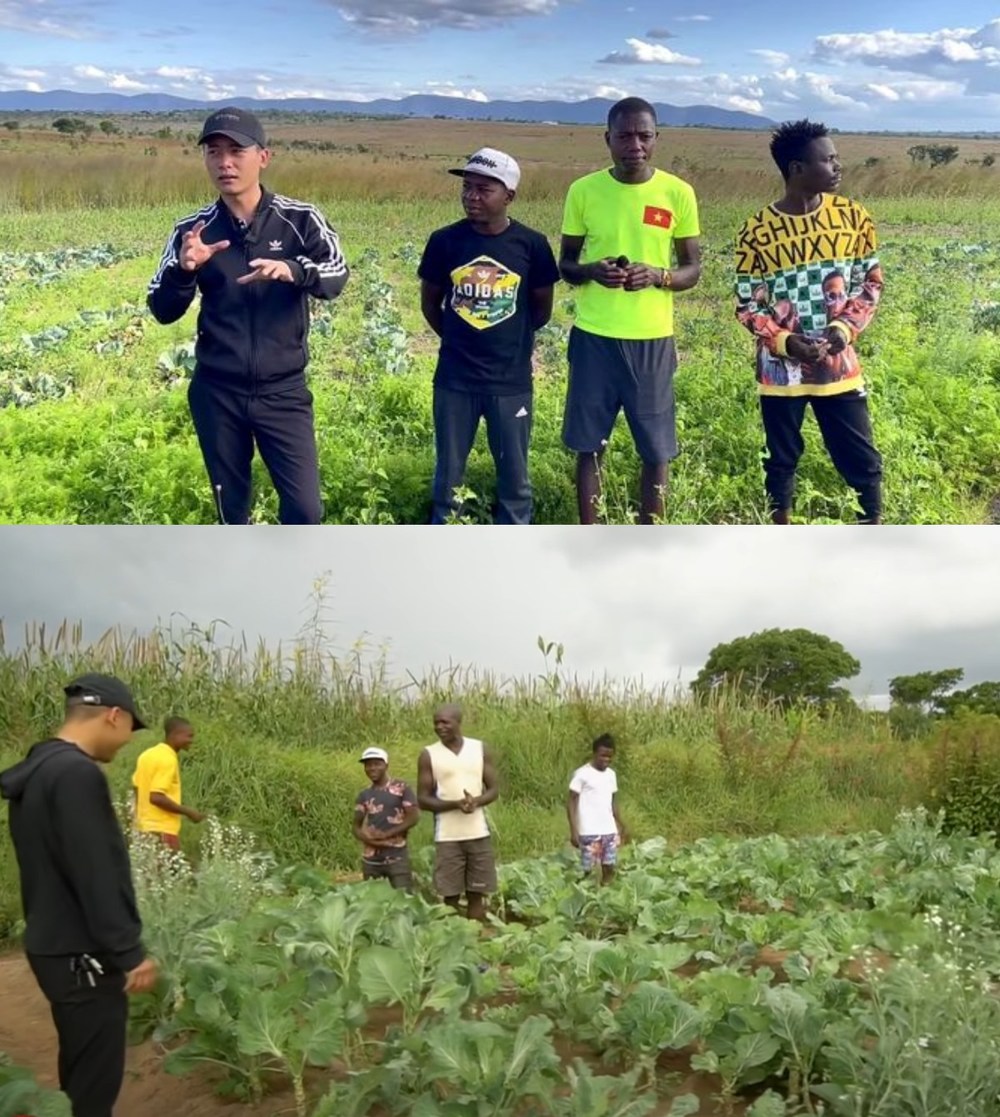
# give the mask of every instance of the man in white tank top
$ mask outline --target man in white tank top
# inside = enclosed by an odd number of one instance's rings
[[[486,896],[497,889],[495,857],[484,807],[498,799],[498,787],[495,766],[490,750],[481,740],[463,737],[461,730],[462,713],[458,706],[450,704],[439,707],[434,716],[434,729],[440,741],[423,749],[418,762],[418,799],[420,807],[434,815],[435,847],[434,885],[446,904],[457,910],[462,894],[466,894],[468,919],[485,920]]]

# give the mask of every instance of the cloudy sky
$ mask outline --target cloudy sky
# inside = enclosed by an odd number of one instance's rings
[[[0,0],[0,89],[158,91],[201,98],[314,96],[358,99],[432,91],[484,100],[637,95],[682,105],[705,103],[757,112],[778,120],[809,113],[843,129],[996,129],[1000,99],[1000,11],[995,0],[962,0],[953,8],[936,0],[849,0],[770,7],[731,0],[631,0],[316,0],[174,0],[169,6],[119,0]]]
[[[543,670],[537,636],[565,644],[565,669],[579,677],[643,678],[650,687],[692,679],[717,643],[769,627],[806,627],[839,640],[863,665],[852,691],[878,705],[892,675],[958,666],[966,669],[966,684],[1000,677],[1000,585],[997,578],[997,528],[800,529],[781,533],[772,528],[536,528],[524,533],[485,528],[441,532],[403,527],[299,529],[0,527],[0,613],[10,646],[29,621],[81,620],[88,638],[116,624],[145,633],[174,614],[203,626],[218,618],[252,640],[292,640],[303,624],[312,582],[329,571],[329,636],[341,651],[365,634],[374,647],[388,643],[391,666],[399,675],[453,662],[521,678]]]

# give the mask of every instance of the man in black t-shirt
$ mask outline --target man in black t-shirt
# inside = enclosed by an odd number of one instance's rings
[[[463,177],[462,202],[467,218],[434,232],[428,240],[418,271],[423,315],[441,341],[434,381],[434,414],[436,453],[432,523],[443,523],[460,507],[454,492],[463,482],[466,464],[481,417],[485,419],[489,445],[497,470],[496,523],[528,524],[531,518],[532,499],[527,462],[532,413],[532,353],[535,331],[549,321],[559,272],[550,245],[543,235],[506,216],[520,180],[518,164],[507,154],[485,147],[471,157],[465,167],[448,172]]]

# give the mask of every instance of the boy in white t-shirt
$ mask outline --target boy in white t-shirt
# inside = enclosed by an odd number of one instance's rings
[[[591,762],[575,771],[570,781],[567,805],[571,844],[581,850],[581,862],[584,872],[590,872],[597,863],[601,865],[601,882],[606,885],[614,875],[618,846],[628,838],[617,807],[617,777],[610,765],[614,755],[615,744],[612,736],[605,734],[593,741]]]

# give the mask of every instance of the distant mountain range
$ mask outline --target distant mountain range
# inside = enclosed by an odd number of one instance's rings
[[[613,100],[594,98],[576,102],[548,101],[496,101],[482,102],[463,98],[431,95],[414,95],[398,100],[384,99],[362,102],[304,98],[263,100],[243,97],[224,102],[181,98],[167,94],[141,94],[93,93],[56,90],[46,92],[12,91],[0,92],[0,111],[73,112],[120,114],[196,112],[219,107],[224,103],[240,106],[256,112],[279,112],[410,116],[428,118],[437,116],[473,120],[510,120],[567,124],[599,124],[604,122]],[[692,126],[749,129],[770,129],[775,123],[760,115],[703,105],[679,106],[656,103],[658,121],[667,126]]]

